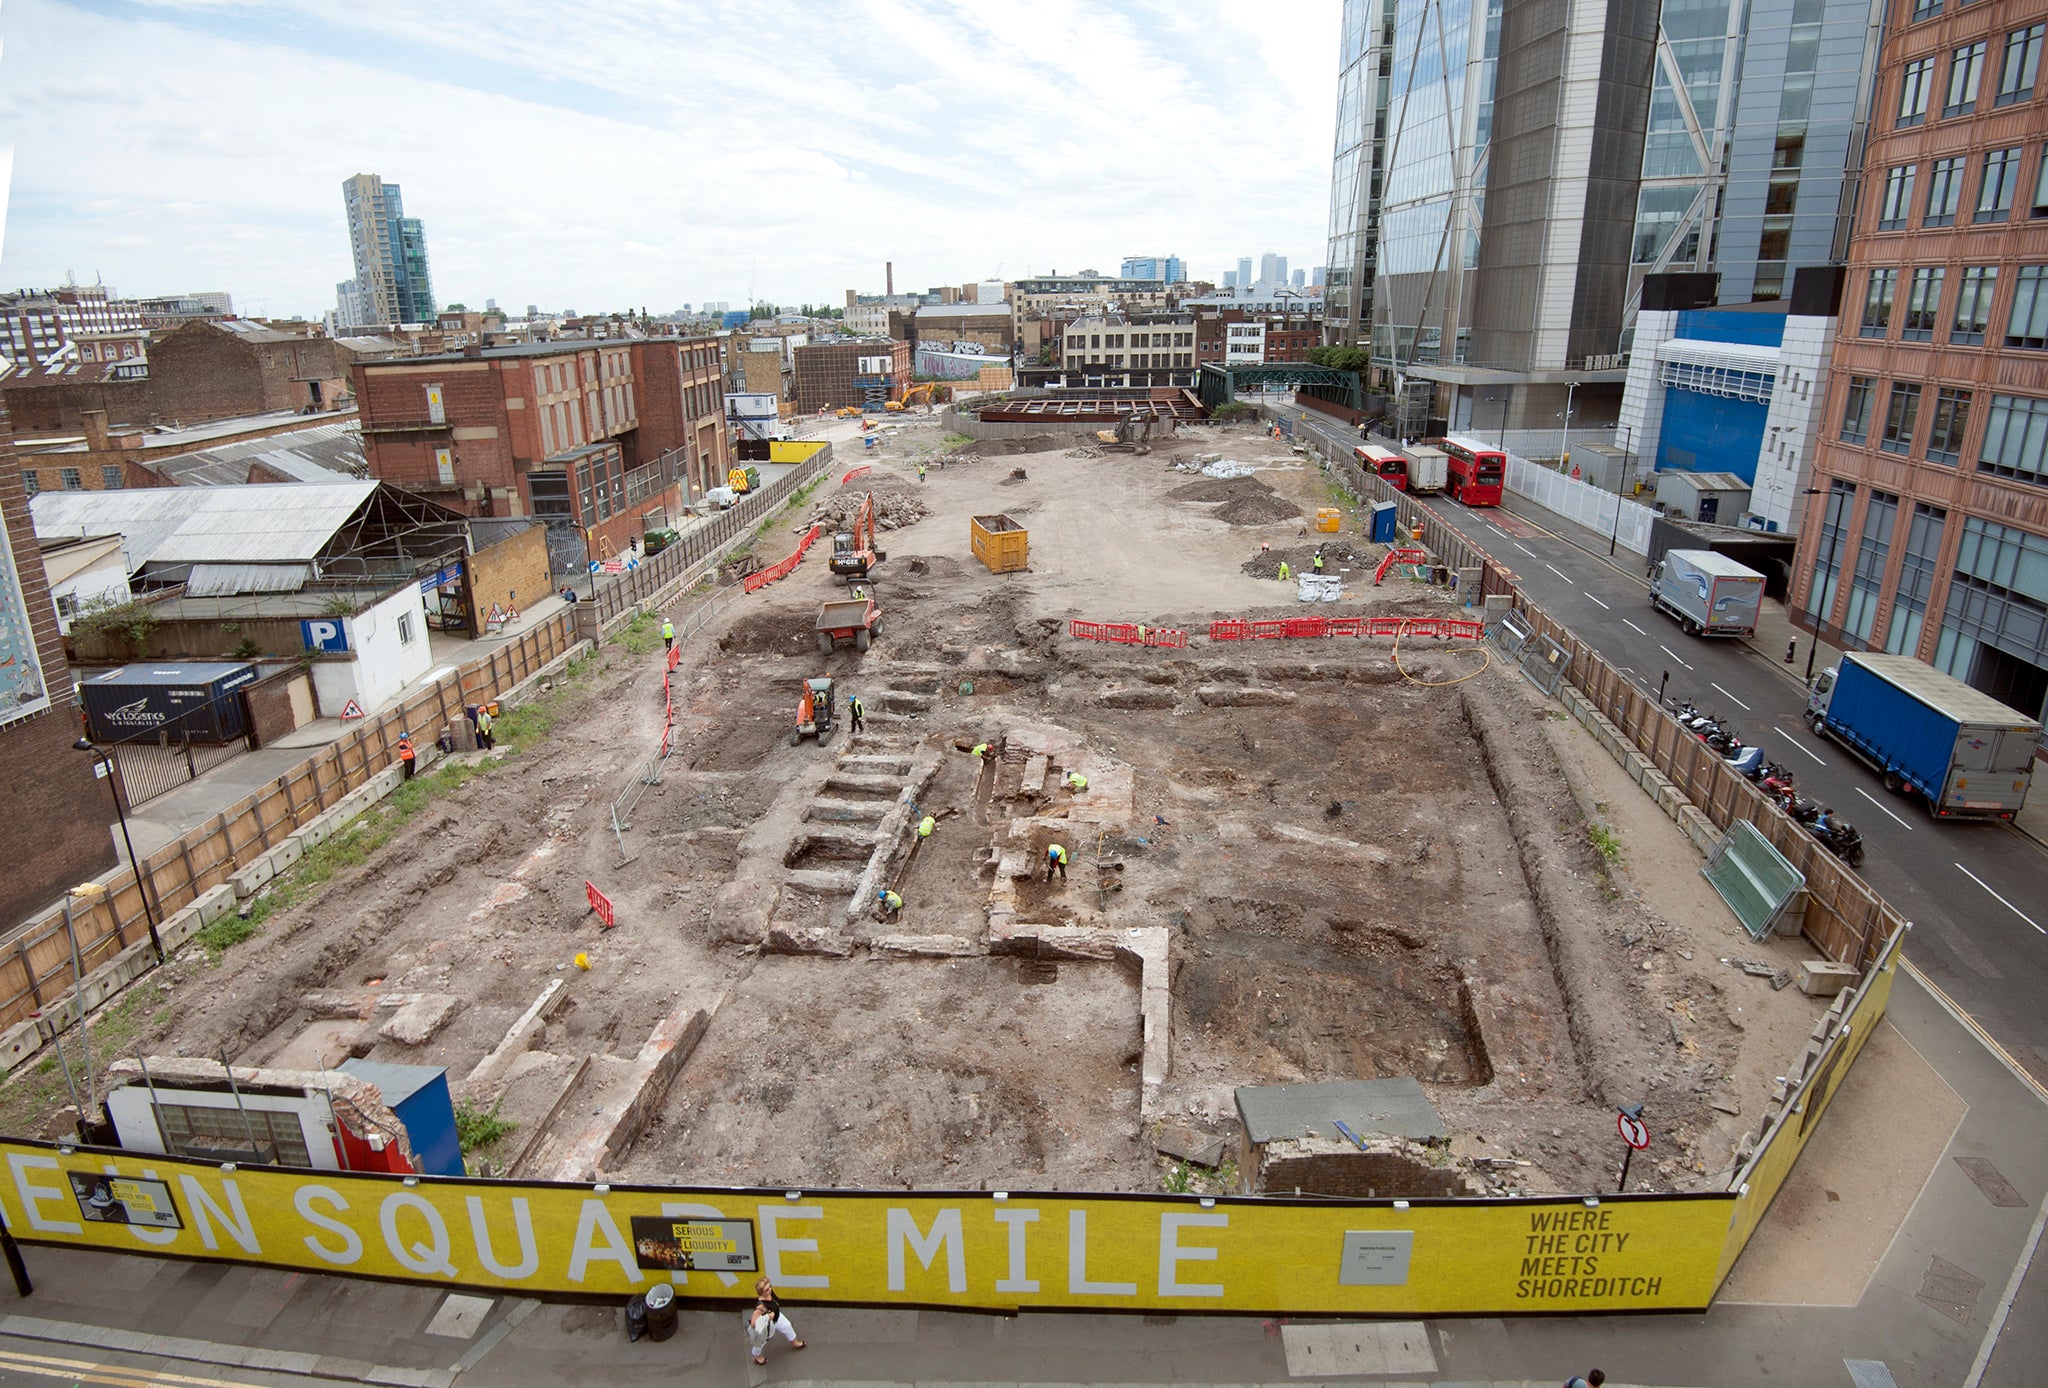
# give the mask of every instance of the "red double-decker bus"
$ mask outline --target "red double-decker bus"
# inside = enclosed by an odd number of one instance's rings
[[[1408,459],[1397,451],[1369,444],[1357,446],[1354,451],[1360,467],[1369,473],[1376,475],[1393,487],[1405,491],[1409,489]]]
[[[1471,507],[1499,506],[1502,501],[1506,464],[1506,452],[1475,439],[1463,436],[1446,436],[1433,443],[1446,454],[1448,461],[1446,491],[1453,498]]]

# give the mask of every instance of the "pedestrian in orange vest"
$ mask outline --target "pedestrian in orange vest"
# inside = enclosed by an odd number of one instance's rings
[[[409,780],[414,777],[416,764],[416,753],[409,734],[402,734],[398,743],[398,754],[403,770],[403,779]]]

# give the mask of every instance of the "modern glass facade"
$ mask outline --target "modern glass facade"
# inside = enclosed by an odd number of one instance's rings
[[[1340,74],[1331,199],[1328,259],[1325,280],[1324,336],[1329,343],[1363,343],[1369,336],[1378,236],[1395,0],[1345,0],[1340,43]]]
[[[344,181],[344,202],[350,237],[361,322],[390,323],[432,323],[439,312],[432,290],[422,222],[404,216],[400,187],[375,175],[360,174]]]

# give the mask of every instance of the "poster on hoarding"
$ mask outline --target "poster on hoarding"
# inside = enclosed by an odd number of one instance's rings
[[[50,702],[35,643],[32,619],[25,601],[12,546],[4,525],[0,525],[0,725],[47,708]]]

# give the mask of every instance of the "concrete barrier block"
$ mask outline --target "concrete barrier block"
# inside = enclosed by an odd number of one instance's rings
[[[276,871],[272,861],[267,855],[237,872],[230,880],[238,900],[246,900],[275,878]]]
[[[239,897],[231,884],[224,884],[211,889],[196,899],[188,909],[198,912],[200,926],[209,925],[235,910]]]

